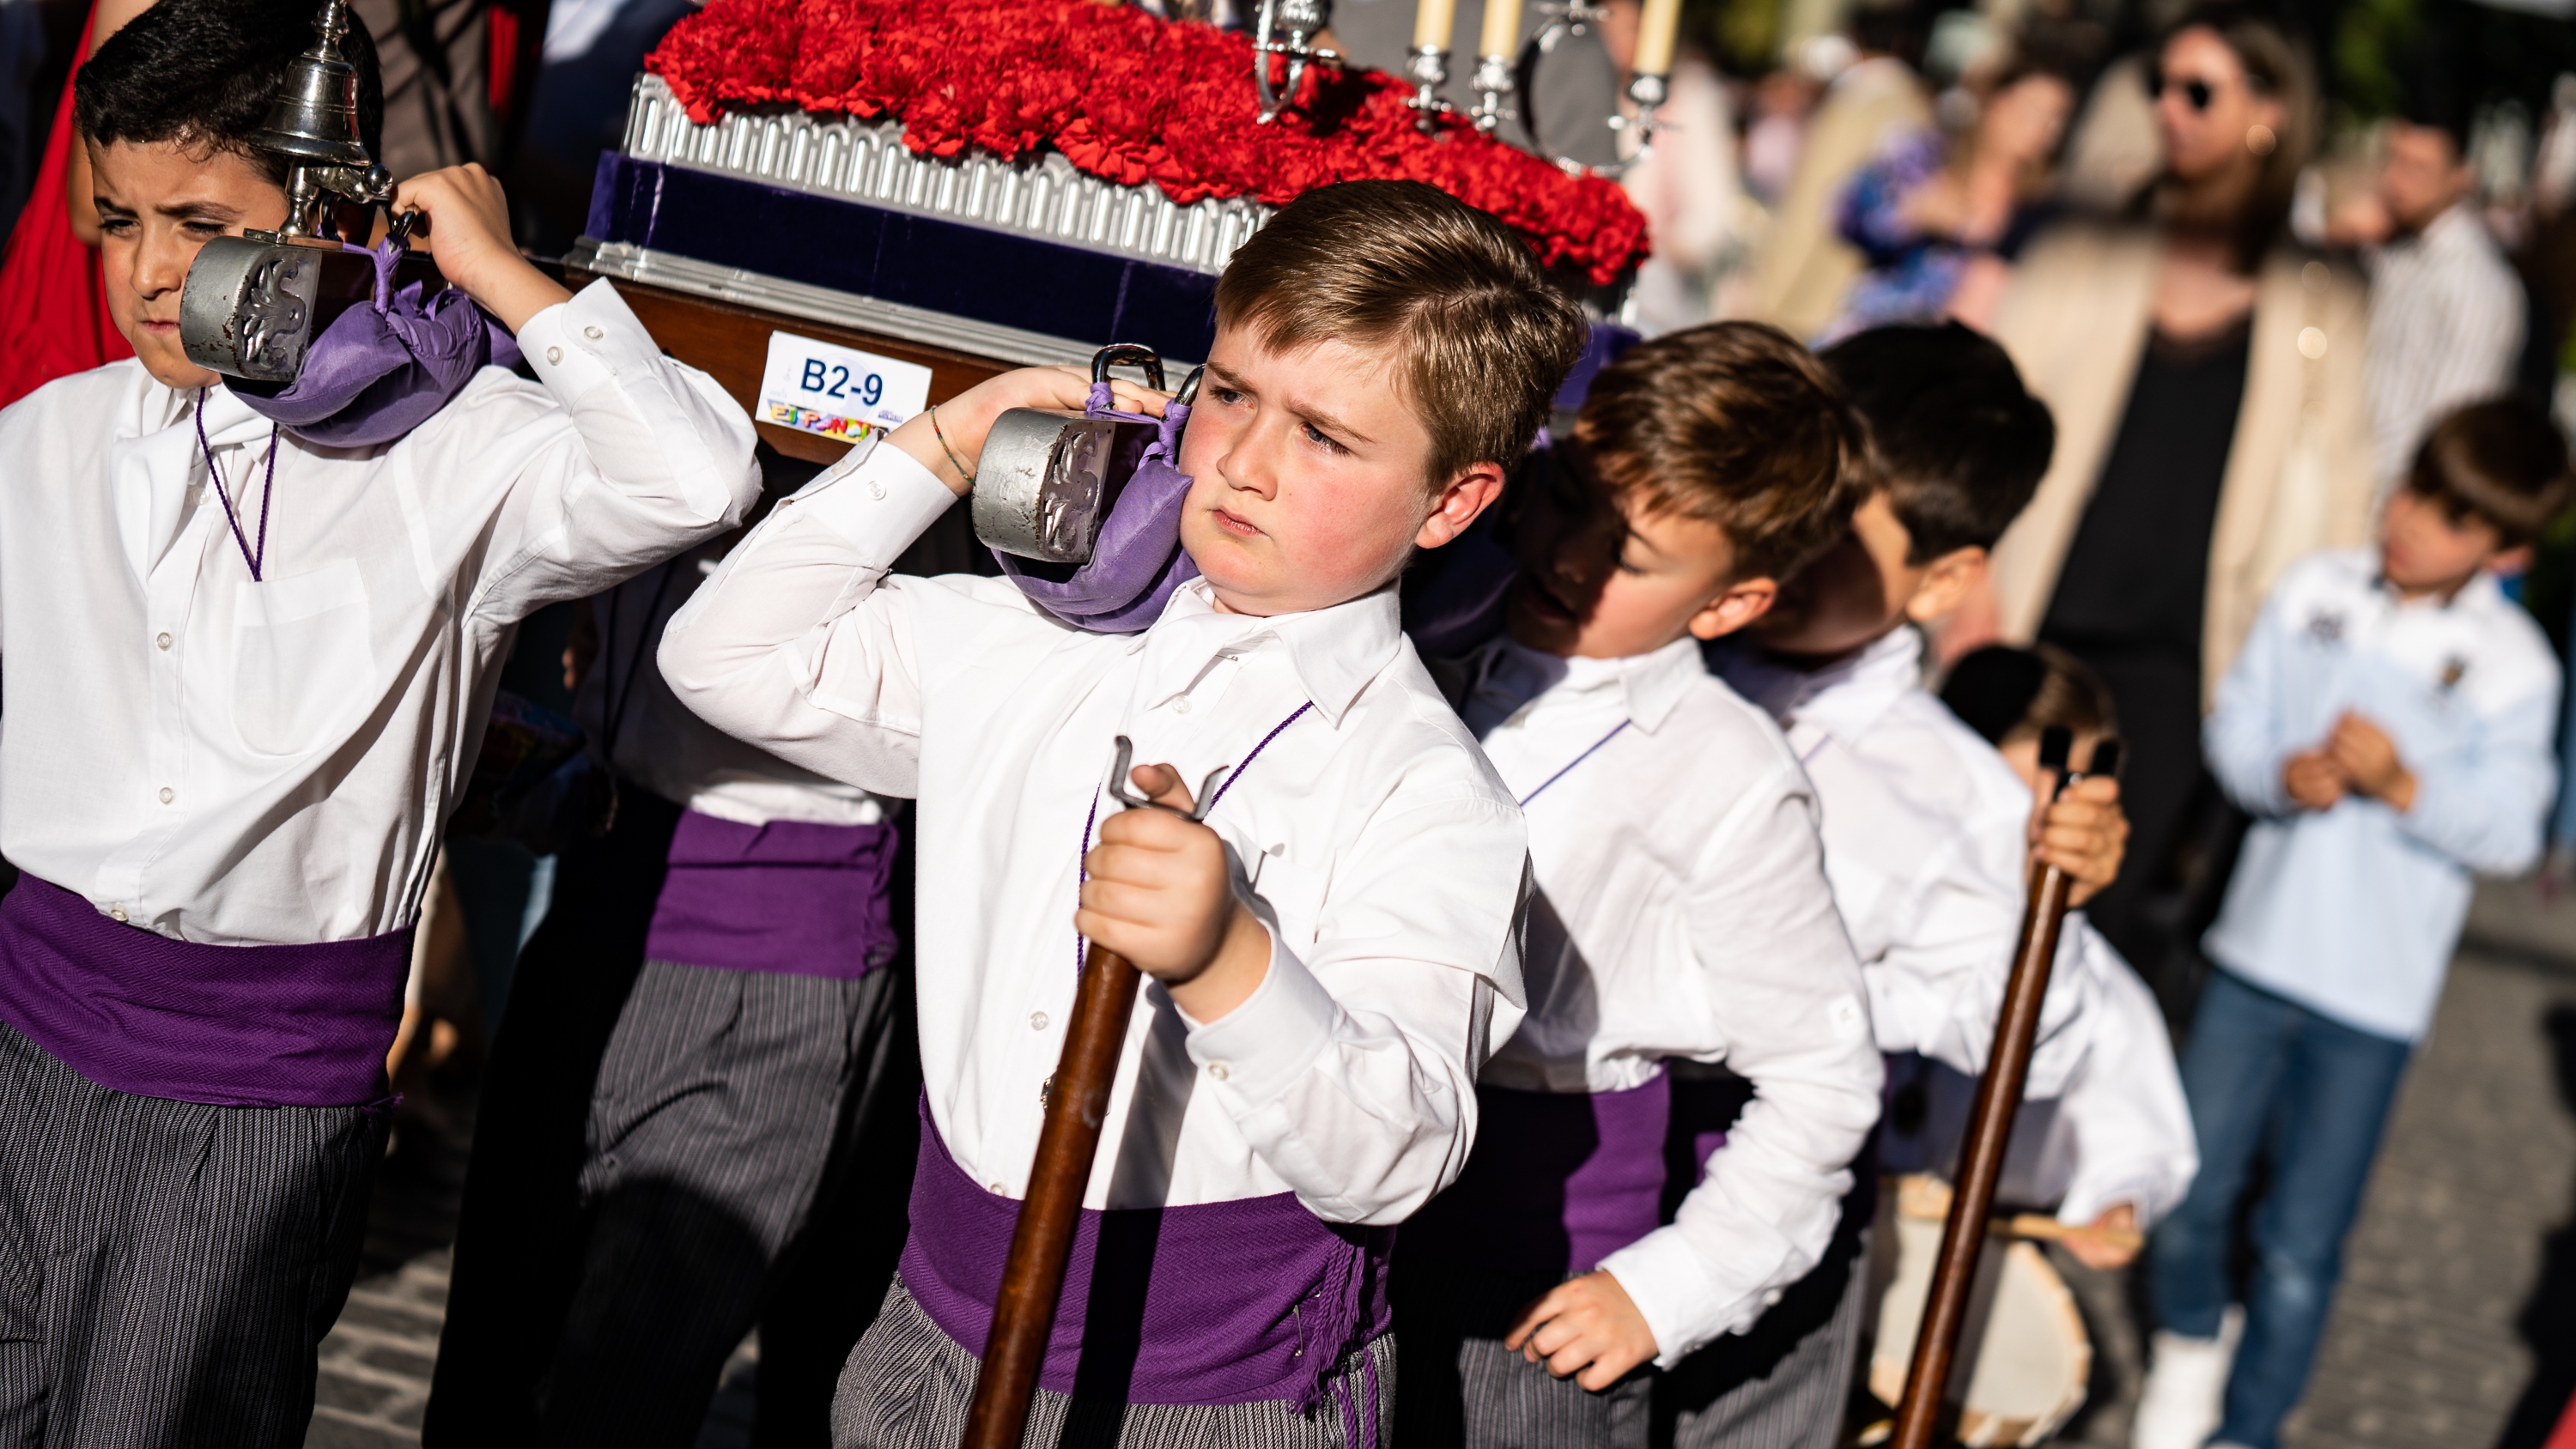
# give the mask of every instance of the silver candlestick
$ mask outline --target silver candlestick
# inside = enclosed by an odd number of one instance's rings
[[[1469,114],[1478,132],[1491,134],[1503,119],[1514,118],[1516,114],[1507,101],[1515,88],[1510,57],[1502,55],[1482,55],[1469,84],[1477,97]]]
[[[1255,24],[1254,63],[1256,87],[1260,102],[1259,122],[1268,123],[1295,100],[1305,68],[1311,62],[1337,62],[1342,58],[1332,50],[1315,46],[1313,41],[1329,24],[1330,0],[1261,0]],[[1273,87],[1270,74],[1271,56],[1286,58],[1285,88]]]
[[[1403,74],[1415,83],[1415,93],[1406,103],[1417,112],[1417,125],[1426,135],[1437,131],[1437,117],[1454,109],[1451,104],[1439,98],[1437,91],[1448,79],[1448,52],[1444,49],[1426,46],[1413,46],[1407,53]]]

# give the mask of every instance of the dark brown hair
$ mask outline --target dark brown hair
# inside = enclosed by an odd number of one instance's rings
[[[1392,348],[1397,384],[1431,436],[1430,485],[1441,488],[1479,461],[1511,467],[1529,447],[1583,344],[1586,322],[1577,303],[1548,282],[1529,247],[1499,221],[1422,182],[1373,180],[1342,183],[1303,192],[1234,253],[1217,285],[1215,304],[1220,327],[1248,327],[1267,349],[1291,350],[1332,338],[1357,346]]]
[[[1617,493],[1636,492],[1647,507],[1718,524],[1736,553],[1735,577],[1786,579],[1842,536],[1863,493],[1861,429],[1834,379],[1812,354],[1774,326],[1725,321],[1672,333],[1635,346],[1597,376],[1577,420],[1574,436],[1605,486]]]
[[[1953,666],[1939,693],[1944,704],[1988,742],[1999,746],[2016,736],[2062,725],[2076,734],[2116,735],[2118,727],[2113,698],[2099,677],[2079,659],[2049,644],[2038,644],[2026,649],[1994,644],[1971,652]]]
[[[1954,321],[1932,325],[1889,325],[1857,333],[1826,350],[1824,358],[1868,429],[1873,473],[1910,538],[1907,562],[1918,567],[1962,548],[1992,548],[2031,499],[2050,464],[2056,438],[2048,407],[2029,394],[2007,352],[1991,339]]]
[[[2444,508],[2453,520],[2472,515],[2496,529],[2504,548],[2531,542],[2567,504],[2570,496],[2569,451],[2565,438],[2539,408],[2517,398],[2504,398],[2461,407],[2440,420],[2419,448],[2405,486],[2413,493]]]

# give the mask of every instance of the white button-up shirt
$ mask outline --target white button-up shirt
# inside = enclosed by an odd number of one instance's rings
[[[2070,916],[2066,928],[2095,969],[2096,992],[2088,1001],[2090,1046],[2060,1095],[2027,1097],[2017,1112],[1997,1195],[2002,1203],[2054,1208],[2060,1221],[2086,1225],[2110,1207],[2126,1202],[2136,1210],[2139,1228],[2149,1228],[2184,1197],[2198,1168],[2197,1143],[2161,1009],[2145,984],[2080,916]],[[1880,1166],[1891,1172],[1931,1170],[1951,1175],[1973,1106],[1977,1081],[1944,1065],[1909,1056],[1894,1070],[1918,1076],[1927,1107],[1913,1135],[1890,1131],[1881,1139]]]
[[[1669,1367],[1708,1339],[1750,1326],[1774,1296],[1814,1267],[1832,1237],[1853,1160],[1878,1114],[1881,1062],[1869,1028],[1860,973],[1825,875],[1815,801],[1797,761],[1771,721],[1705,670],[1696,640],[1626,659],[1555,658],[1500,639],[1468,658],[1463,714],[1527,814],[1535,878],[1525,960],[1531,1012],[1483,1076],[1494,1085],[1532,1091],[1610,1092],[1646,1083],[1670,1056],[1724,1064],[1753,1083],[1755,1096],[1670,1224],[1604,1259],[1655,1333],[1660,1362]]]
[[[753,827],[780,820],[841,826],[871,825],[887,818],[887,803],[862,790],[790,764],[716,729],[680,702],[662,677],[655,652],[668,622],[695,592],[722,554],[720,542],[664,562],[590,601],[601,649],[575,698],[574,716],[590,741],[607,743],[609,758],[619,775],[693,811]]]
[[[2403,601],[2381,583],[2375,550],[2326,550],[2299,563],[2279,581],[2220,688],[2203,736],[2211,767],[2234,800],[2257,817],[2205,947],[2214,961],[2248,980],[2362,1031],[2411,1042],[2427,1029],[2470,902],[2472,873],[2515,875],[2536,862],[2558,777],[2553,747],[2561,680],[2555,652],[2530,616],[2482,572],[2450,600]],[[2367,717],[2388,734],[2418,787],[2407,812],[2354,794],[2322,813],[2295,808],[2281,781],[2287,757],[2319,746],[2346,709]]]
[[[1138,996],[1085,1204],[1095,1208],[1205,1203],[1290,1192],[1328,1222],[1400,1222],[1456,1177],[1473,1138],[1475,1071],[1521,1019],[1516,920],[1527,856],[1521,815],[1400,634],[1392,588],[1316,612],[1259,619],[1217,611],[1203,581],[1182,588],[1154,627],[1132,637],[1089,634],[1052,621],[1003,579],[888,577],[891,561],[956,498],[900,449],[857,449],[756,528],[665,633],[662,670],[683,701],[724,729],[800,766],[880,794],[917,797],[919,1020],[931,1118],[960,1167],[998,1194],[1023,1196],[1041,1125],[1041,1088],[1056,1070],[1076,990],[1078,862],[1102,815],[1113,736],[1132,736],[1138,762],[1171,762],[1191,785],[1269,742],[1208,817],[1240,865],[1240,887],[1272,928],[1268,975],[1248,999],[1215,1022],[1191,1022],[1151,983]]]
[[[2023,917],[2032,795],[1999,754],[1921,686],[1921,636],[1902,626],[1846,660],[1814,672],[1793,670],[1746,647],[1713,650],[1720,675],[1781,722],[1821,802],[1826,871],[1868,987],[1871,1021],[1883,1052],[1917,1051],[1973,1076],[1988,1056]],[[2084,1050],[2083,1003],[2093,988],[2083,952],[2064,940],[2046,998],[2028,1091],[2050,1097],[2063,1090]]]
[[[253,582],[199,448],[197,394],[173,392],[131,360],[59,380],[0,413],[0,657],[5,657],[5,731],[0,731],[0,854],[113,916],[176,938],[219,944],[315,943],[372,936],[411,924],[431,872],[438,825],[471,767],[513,625],[543,603],[590,594],[738,520],[759,491],[748,418],[705,376],[671,362],[603,282],[529,320],[518,337],[543,386],[488,368],[435,417],[390,447],[347,451],[278,442],[271,518],[259,517],[272,427],[220,386],[204,393],[204,431],[254,550],[265,535],[262,581]]]

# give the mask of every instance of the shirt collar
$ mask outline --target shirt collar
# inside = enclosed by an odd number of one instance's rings
[[[1152,705],[1189,688],[1221,656],[1246,653],[1265,642],[1277,642],[1284,650],[1309,700],[1334,724],[1392,659],[1401,640],[1396,586],[1391,583],[1367,595],[1324,609],[1264,617],[1227,613],[1216,608],[1211,585],[1202,576],[1177,587],[1162,616],[1130,646],[1144,650],[1145,704]]]
[[[1750,647],[1738,653],[1726,673],[1739,690],[1783,724],[1806,723],[1848,742],[1867,733],[1905,694],[1921,685],[1922,638],[1911,626],[1901,626],[1851,656],[1820,669],[1802,670]]]
[[[1647,654],[1609,659],[1559,656],[1530,648],[1507,636],[1496,637],[1471,660],[1470,698],[1479,698],[1498,715],[1507,717],[1541,697],[1574,705],[1615,700],[1628,719],[1650,734],[1657,730],[1684,696],[1693,680],[1706,675],[1698,640],[1687,637]]]

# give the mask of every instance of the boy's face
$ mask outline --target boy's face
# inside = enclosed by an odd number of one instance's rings
[[[179,336],[180,305],[188,271],[199,248],[212,237],[281,226],[286,216],[286,193],[243,156],[223,149],[196,156],[176,143],[98,145],[87,141],[101,233],[102,270],[107,304],[116,326],[153,377],[172,388],[187,390],[215,385],[219,376],[187,360]]]
[[[1782,585],[1777,603],[1747,631],[1750,637],[1774,653],[1824,661],[1857,652],[1909,620],[1926,624],[1953,610],[1984,570],[1986,550],[1964,547],[1922,564],[1908,562],[1913,540],[1882,488],[1855,510],[1850,531],[1823,555]]]
[[[2404,598],[2453,593],[2504,551],[2502,539],[2493,525],[2470,513],[2453,520],[2441,505],[2402,486],[2391,493],[2384,508],[2380,565],[2383,577]]]
[[[1614,494],[1552,467],[1545,486],[1533,487],[1514,524],[1513,548],[1523,567],[1506,598],[1506,626],[1514,640],[1543,652],[1572,657],[1625,658],[1654,652],[1689,634],[1707,640],[1735,630],[1758,618],[1778,589],[1773,579],[1734,581],[1735,549],[1720,524],[1640,506],[1634,489]]]
[[[1181,516],[1181,543],[1229,611],[1262,616],[1329,607],[1371,592],[1396,577],[1414,547],[1439,547],[1464,530],[1501,490],[1502,469],[1480,462],[1436,490],[1425,483],[1432,445],[1426,428],[1398,387],[1386,353],[1330,339],[1285,352],[1264,346],[1246,328],[1226,327],[1217,334],[1201,391],[1182,439],[1180,467],[1195,480]]]

